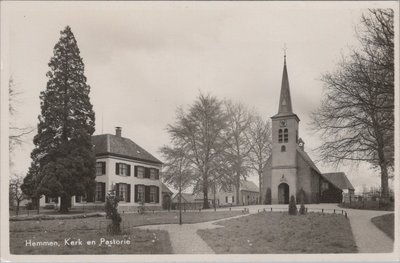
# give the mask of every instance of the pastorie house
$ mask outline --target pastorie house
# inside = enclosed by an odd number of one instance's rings
[[[122,131],[120,127],[116,127],[116,135],[108,134],[104,134],[92,136],[92,140],[96,157],[96,187],[94,195],[82,196],[76,196],[71,199],[71,207],[88,206],[99,206],[103,207],[105,203],[105,198],[108,191],[115,187],[116,195],[120,197],[119,208],[120,211],[136,211],[140,205],[144,205],[145,209],[157,210],[162,208],[162,185],[159,174],[162,166],[162,162],[153,156],[130,139],[122,137]],[[41,206],[55,204],[57,199],[47,197],[41,200]]]
[[[264,170],[262,188],[262,198],[264,203],[281,204],[285,204],[289,203],[289,198],[293,195],[299,203],[302,198],[305,203],[311,203],[328,202],[337,203],[342,202],[342,198],[343,194],[354,194],[354,188],[349,181],[344,173],[336,173],[322,174],[304,149],[304,142],[299,136],[299,118],[294,112],[293,113],[285,55],[278,113],[272,117],[272,153],[268,161]]]

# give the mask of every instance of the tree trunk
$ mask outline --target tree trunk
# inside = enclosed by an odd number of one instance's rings
[[[380,165],[381,171],[381,198],[380,203],[385,207],[388,205],[389,201],[389,195],[388,178],[388,174],[387,167],[385,163],[383,163]]]
[[[214,178],[213,191],[213,197],[214,207],[214,211],[216,211],[216,183]]]
[[[203,196],[204,194],[203,203],[203,209],[209,209],[208,196],[208,179],[206,175],[203,175]]]
[[[262,204],[262,187],[261,183],[262,179],[262,171],[259,171],[259,204]]]
[[[17,202],[16,211],[16,216],[18,216],[19,212],[20,202],[21,201],[17,199],[16,204]]]
[[[179,186],[179,224],[182,225],[182,200],[181,193],[182,195],[181,188],[181,183]]]
[[[236,183],[235,187],[236,193],[236,204],[239,205],[240,205],[240,195],[239,197],[240,193],[240,176],[239,172],[237,172],[236,177]]]
[[[67,213],[69,212],[69,208],[71,200],[71,198],[67,195],[62,195],[61,198],[60,208],[59,212],[62,213]]]

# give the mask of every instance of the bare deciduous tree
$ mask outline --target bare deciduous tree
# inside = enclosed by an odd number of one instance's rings
[[[223,151],[223,133],[226,127],[226,115],[222,108],[221,102],[216,98],[209,95],[201,94],[194,103],[187,111],[180,109],[178,111],[176,123],[168,126],[167,130],[171,138],[171,142],[174,148],[179,148],[184,150],[185,156],[190,162],[198,176],[195,188],[200,186],[204,197],[203,204],[203,208],[209,208],[208,198],[208,194],[210,178],[213,166],[218,157]]]
[[[250,168],[249,164],[250,160],[250,153],[252,146],[247,139],[250,126],[252,120],[252,116],[244,105],[239,103],[234,103],[228,100],[225,104],[228,120],[227,130],[225,140],[226,145],[225,150],[225,157],[230,165],[232,172],[233,181],[235,186],[236,194],[236,204],[240,203],[239,197],[240,187],[240,183],[242,179],[244,180],[248,177]]]
[[[322,157],[325,161],[339,163],[350,160],[358,162],[365,161],[369,163],[374,167],[380,169],[381,178],[382,198],[386,203],[388,199],[388,180],[389,174],[393,167],[394,156],[394,49],[393,10],[380,10],[370,10],[369,14],[362,17],[361,26],[358,30],[361,50],[353,50],[350,56],[344,57],[335,72],[325,74],[322,79],[325,84],[325,96],[320,106],[312,115],[314,129],[319,132],[324,142],[319,148]]]
[[[253,121],[250,125],[248,136],[248,141],[251,146],[250,155],[250,164],[251,168],[257,172],[259,179],[259,188],[260,198],[259,196],[260,204],[262,201],[262,190],[261,192],[262,184],[262,175],[267,161],[271,154],[272,147],[271,134],[271,127],[270,122],[264,120],[261,116],[254,113]]]
[[[180,216],[179,217],[179,224],[182,224],[182,191],[183,191],[192,185],[195,175],[190,160],[187,159],[185,152],[183,148],[172,148],[167,146],[163,146],[160,151],[162,154],[164,162],[164,166],[162,176],[162,180],[167,184],[172,185],[176,189],[178,189],[179,205]]]
[[[16,214],[18,217],[20,205],[21,201],[25,199],[25,196],[20,188],[23,182],[23,177],[18,175],[15,175],[10,178],[9,187],[9,198],[10,206],[16,206]]]

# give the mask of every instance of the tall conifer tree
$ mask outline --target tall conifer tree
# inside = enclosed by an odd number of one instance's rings
[[[24,181],[23,189],[34,197],[38,197],[44,194],[48,196],[61,197],[60,212],[68,212],[72,195],[82,195],[93,190],[95,183],[95,157],[91,140],[91,136],[95,129],[95,117],[89,97],[90,87],[86,82],[86,78],[84,74],[84,66],[76,40],[69,25],[61,33],[60,39],[54,48],[54,54],[49,63],[50,70],[47,74],[48,81],[46,90],[40,93],[41,105],[41,113],[39,117],[38,132],[34,139],[35,147],[31,154],[33,166]]]

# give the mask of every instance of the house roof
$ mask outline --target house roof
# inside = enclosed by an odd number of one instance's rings
[[[114,135],[108,134],[102,134],[98,135],[92,136],[92,142],[94,146],[96,156],[103,155],[108,155],[108,154],[135,160],[149,162],[157,164],[162,164],[162,162],[156,158],[130,139]]]
[[[346,189],[354,190],[354,188],[350,182],[344,172],[336,172],[334,173],[326,173],[322,174],[322,177],[337,187],[343,190]]]
[[[174,194],[173,193],[164,183],[161,183],[162,193]]]
[[[189,193],[181,193],[182,198],[182,202],[190,203],[194,203],[195,201],[194,195]],[[178,193],[173,197],[172,202],[174,203],[178,203],[179,201],[179,193]]]
[[[317,173],[321,174],[320,170],[317,167],[306,152],[299,149],[297,149],[298,154],[302,157],[302,159],[314,169]]]
[[[242,180],[241,183],[240,190],[246,191],[257,192],[258,194],[259,190],[259,189],[255,183],[250,181],[246,181]]]

